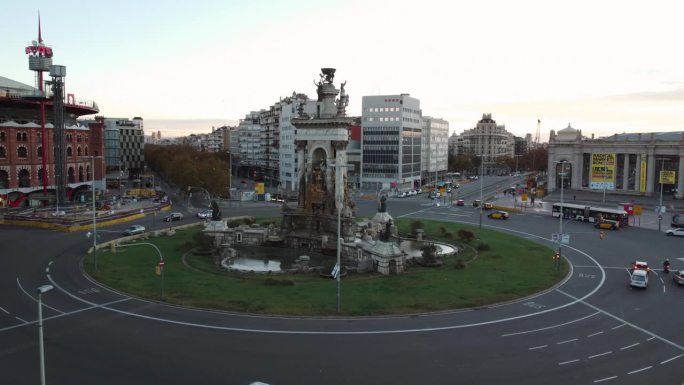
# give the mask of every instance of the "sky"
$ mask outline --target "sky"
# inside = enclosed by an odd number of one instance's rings
[[[146,131],[161,131],[164,137],[210,132],[213,125],[235,124],[250,111],[266,108],[295,91],[315,97],[315,84],[322,67],[337,67],[335,82],[347,81],[350,115],[361,115],[361,96],[407,93],[419,99],[423,115],[449,120],[451,133],[473,128],[485,112],[515,135],[535,134],[539,119],[541,140],[548,141],[549,131],[572,126],[587,136],[605,136],[626,132],[684,131],[684,23],[681,18],[684,8],[682,1],[580,0],[569,1],[347,0],[337,2],[269,0],[83,1],[36,1],[28,2],[10,1],[3,5],[3,21],[0,25],[0,75],[34,86],[24,48],[37,38],[37,19],[40,11],[43,41],[54,49],[53,63],[67,66],[66,90],[79,98],[96,101],[103,117],[143,117]]]

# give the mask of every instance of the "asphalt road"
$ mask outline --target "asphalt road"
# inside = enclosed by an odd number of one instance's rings
[[[634,259],[645,260],[657,269],[667,256],[675,269],[684,268],[682,239],[666,237],[654,230],[631,228],[608,232],[602,241],[591,224],[571,222],[564,224],[572,242],[562,250],[574,268],[567,281],[552,290],[516,302],[476,309],[400,317],[302,319],[294,317],[264,317],[187,309],[136,299],[110,291],[85,278],[80,269],[81,256],[92,243],[81,233],[67,234],[35,229],[0,227],[0,371],[3,384],[34,384],[39,382],[36,287],[50,282],[56,288],[43,295],[46,369],[48,384],[249,384],[255,380],[277,385],[302,384],[679,384],[683,381],[684,332],[681,326],[684,287],[676,287],[670,278],[654,271],[647,290],[629,289],[627,265]],[[479,224],[480,214],[471,207],[436,206],[422,195],[406,198],[389,198],[387,207],[394,217],[443,220]],[[558,229],[558,219],[532,211],[501,221],[483,217],[483,226],[508,231],[553,247],[548,238]],[[277,214],[279,205],[249,204],[223,208],[223,216]],[[462,187],[459,196],[469,202],[480,197],[479,181]],[[506,178],[491,178],[484,183],[484,195],[510,183]],[[376,201],[358,201],[358,216],[371,216],[377,207]],[[113,237],[128,224],[107,229],[102,238]],[[153,221],[149,217],[139,223],[151,228]],[[189,209],[184,222],[193,220]],[[345,293],[342,285],[342,307]]]

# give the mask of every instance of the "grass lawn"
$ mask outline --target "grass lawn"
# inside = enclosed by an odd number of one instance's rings
[[[520,298],[551,287],[566,275],[569,268],[564,260],[558,272],[554,267],[553,250],[529,240],[494,231],[461,224],[430,221],[421,221],[428,237],[455,244],[458,230],[465,229],[476,235],[464,252],[444,259],[445,264],[440,269],[411,265],[404,274],[388,276],[372,274],[353,274],[341,280],[341,307],[343,315],[374,315],[414,313],[479,306]],[[97,280],[108,286],[137,296],[155,299],[160,299],[161,277],[154,273],[159,257],[153,247],[142,242],[154,243],[160,250],[165,260],[164,277],[165,301],[175,304],[263,314],[306,315],[336,315],[336,281],[305,274],[278,274],[268,275],[227,273],[214,269],[211,256],[187,254],[193,235],[199,228],[177,231],[175,236],[154,238],[138,241],[135,247],[118,247],[115,254],[106,249],[97,251],[98,271],[93,271],[93,255],[85,256],[84,269]],[[400,233],[409,233],[412,220],[396,220]],[[489,249],[476,252],[475,248],[483,242]],[[467,268],[457,268],[457,260],[467,262]],[[182,263],[182,257],[185,253],[188,266]]]

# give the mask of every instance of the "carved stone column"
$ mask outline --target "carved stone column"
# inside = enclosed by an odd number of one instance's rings
[[[627,189],[628,191],[628,184],[629,178],[628,180],[629,174],[629,162],[630,154],[626,153],[623,156],[624,163],[623,166],[623,186],[622,190],[626,191]]]
[[[646,194],[650,196],[654,194],[655,172],[655,156],[653,152],[653,149],[649,149],[648,159],[647,166],[647,177]]]
[[[302,208],[305,207],[306,181],[306,175],[305,171],[306,167],[305,162],[305,142],[299,141],[295,141],[297,158],[297,166],[298,200],[298,207]]]

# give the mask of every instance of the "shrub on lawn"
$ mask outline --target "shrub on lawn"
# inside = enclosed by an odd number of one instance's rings
[[[490,246],[489,244],[484,242],[479,242],[476,248],[479,251],[485,251],[490,250]]]
[[[412,235],[413,234],[415,234],[417,229],[423,229],[424,227],[423,223],[419,220],[414,220],[413,222],[412,220],[410,227]]]
[[[462,259],[458,259],[455,264],[455,268],[459,270],[465,269],[467,266],[467,265]]]
[[[459,239],[464,242],[469,243],[475,238],[475,236],[472,232],[467,230],[463,229],[459,230],[457,234]]]

